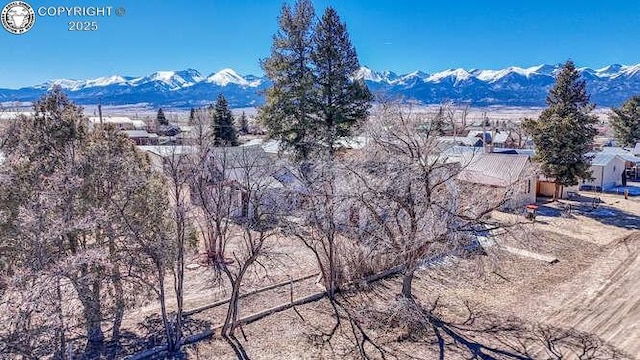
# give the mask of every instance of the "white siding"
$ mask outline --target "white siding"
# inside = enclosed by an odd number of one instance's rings
[[[593,180],[587,180],[581,183],[581,185],[596,187],[601,189],[605,189],[621,185],[622,180],[621,175],[625,168],[625,161],[620,156],[616,156],[605,165],[595,165],[591,166]]]

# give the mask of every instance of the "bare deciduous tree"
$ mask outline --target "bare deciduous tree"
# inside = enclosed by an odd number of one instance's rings
[[[230,260],[221,262],[219,266],[231,285],[231,294],[228,308],[221,332],[223,337],[227,340],[234,350],[238,358],[245,359],[249,358],[235,335],[240,309],[239,299],[242,283],[246,274],[256,263],[264,267],[260,261],[266,259],[269,253],[268,239],[275,235],[277,222],[280,214],[271,190],[276,181],[271,175],[272,170],[271,163],[263,152],[242,148],[232,156],[232,163],[236,165],[229,174],[230,178],[225,179],[234,184],[235,194],[240,197],[239,205],[228,220],[234,219],[236,223],[228,229],[230,236],[225,236],[224,241],[226,241],[224,258]]]
[[[468,162],[464,160],[454,161],[445,155],[430,124],[432,119],[391,104],[381,108],[379,113],[370,121],[367,133],[371,140],[362,157],[360,167],[353,167],[354,189],[358,189],[356,196],[362,208],[361,212],[367,223],[359,224],[374,240],[376,247],[393,257],[396,263],[403,266],[403,280],[401,294],[408,299],[412,298],[411,287],[414,273],[421,265],[439,257],[461,253],[474,245],[474,233],[482,223],[485,216],[503,203],[506,193],[501,194],[497,189],[481,189],[457,180],[458,175]],[[493,192],[490,198],[478,196],[480,192]]]

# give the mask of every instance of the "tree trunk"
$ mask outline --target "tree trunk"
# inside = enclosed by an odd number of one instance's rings
[[[554,190],[553,201],[555,202],[559,198],[560,188],[561,184],[560,184],[556,182],[556,183],[553,184],[555,185]]]
[[[81,296],[86,324],[87,347],[91,351],[99,350],[101,347],[104,340],[104,335],[101,326],[101,319],[100,302],[99,297],[95,298],[95,286],[91,294],[86,296]]]
[[[230,274],[228,274],[232,287],[232,292],[230,298],[229,304],[225,318],[224,324],[221,330],[223,336],[233,333],[234,329],[234,321],[237,317],[238,301],[240,284],[239,280],[233,280]]]
[[[84,277],[88,276],[87,270],[81,271],[82,277],[79,279],[74,279],[73,283],[83,307],[83,313],[86,324],[87,349],[91,352],[100,349],[104,340],[104,335],[101,328],[101,312],[100,289],[100,280],[95,280],[90,284],[85,283]]]
[[[101,328],[101,309],[100,288],[101,288],[99,280],[95,280],[92,285],[92,292],[89,317],[90,326],[88,329],[88,340],[93,343],[97,345],[101,345],[104,340],[104,335]]]
[[[337,267],[335,263],[335,245],[333,240],[329,240],[329,251],[328,278],[327,291],[329,299],[334,300],[337,286]]]
[[[113,341],[119,341],[120,331],[121,325],[125,310],[124,290],[123,289],[122,280],[118,265],[114,265],[112,272],[112,282],[114,287],[115,297],[115,311],[113,323],[112,336]]]
[[[404,298],[408,299],[412,299],[413,298],[412,293],[412,281],[414,277],[415,268],[408,268],[404,271],[403,275],[402,286],[402,290],[401,294]]]
[[[161,314],[167,340],[167,349],[171,352],[175,351],[175,346],[173,341],[174,337],[173,332],[173,328],[168,318],[166,307],[166,300],[164,280],[164,272],[162,269],[160,264],[156,264],[158,270],[159,284],[159,298],[161,310]]]
[[[56,311],[59,323],[57,331],[58,331],[60,357],[63,358],[66,351],[66,346],[67,348],[66,341],[65,331],[64,318],[62,308],[62,302],[63,300],[61,288],[60,279],[57,279],[56,294],[57,299],[56,300]]]
[[[112,260],[114,264],[111,271],[111,280],[114,288],[115,302],[115,311],[112,332],[112,341],[119,342],[120,330],[125,309],[124,291],[122,282],[122,278],[117,260],[116,249],[114,240],[111,238],[109,241],[109,249]]]

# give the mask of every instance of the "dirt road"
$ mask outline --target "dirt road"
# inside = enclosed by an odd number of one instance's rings
[[[563,327],[574,327],[579,330],[595,334],[633,356],[640,356],[640,232],[610,244],[603,251],[603,256],[583,272],[570,281],[560,286],[552,293],[545,295],[556,298],[549,300],[548,315],[545,321]]]

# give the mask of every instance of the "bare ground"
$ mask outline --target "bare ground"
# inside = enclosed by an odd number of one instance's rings
[[[414,295],[426,308],[437,302],[437,314],[448,321],[462,321],[470,316],[470,310],[480,324],[511,324],[506,319],[517,319],[517,331],[511,329],[498,336],[468,332],[469,339],[490,346],[513,347],[515,343],[530,339],[536,326],[556,326],[560,328],[573,328],[599,337],[633,357],[640,354],[640,259],[640,236],[633,226],[636,214],[640,214],[640,199],[626,200],[616,196],[604,195],[597,211],[589,211],[587,207],[566,217],[552,211],[538,217],[536,222],[513,228],[499,236],[499,243],[555,257],[560,261],[553,264],[505,252],[497,245],[487,249],[489,256],[460,260],[446,267],[421,271],[414,282]],[[253,359],[298,359],[359,358],[350,339],[349,327],[342,326],[330,346],[322,342],[321,331],[328,332],[335,321],[331,307],[325,299],[273,315],[243,327],[238,336]],[[265,285],[316,272],[311,255],[297,242],[280,239],[277,244],[278,252],[289,254],[268,267],[270,279],[262,279],[259,273],[247,282],[247,291]],[[440,354],[433,333],[423,334],[423,341],[400,341],[402,333],[370,323],[366,325],[368,334],[388,351],[387,357],[403,359],[414,358],[430,359]],[[293,286],[276,289],[244,300],[241,305],[241,317],[290,300],[292,293],[295,298],[319,291],[314,279],[308,279]],[[355,307],[373,310],[388,306],[400,289],[399,279],[392,277],[350,297]],[[187,308],[197,307],[225,297],[225,292],[212,285],[205,268],[188,272]],[[217,337],[188,347],[187,352],[191,359],[231,359],[235,357],[228,344]],[[193,315],[217,325],[227,307],[223,306]],[[468,358],[468,352],[460,351],[460,343],[447,343],[446,359]],[[530,358],[548,358],[542,346],[528,346]],[[507,222],[522,219],[506,214],[495,214]],[[560,204],[546,204],[550,210],[562,208]],[[150,314],[157,309],[151,303],[147,310]],[[377,357],[377,352],[369,345],[370,353]]]

